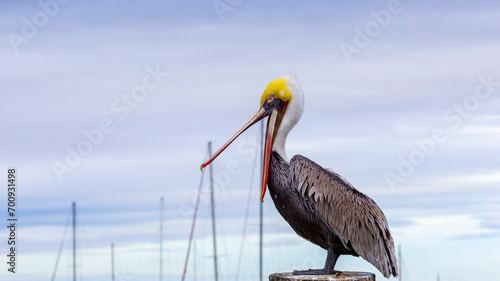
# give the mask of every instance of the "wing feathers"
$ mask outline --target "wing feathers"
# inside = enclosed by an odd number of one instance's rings
[[[349,249],[349,244],[362,257],[374,265],[387,278],[391,275],[398,276],[394,245],[385,216],[376,203],[369,197],[355,189],[349,182],[333,171],[324,169],[310,160],[300,155],[296,155],[291,159],[290,164],[293,185],[302,196],[312,204],[320,215],[325,219],[332,229],[340,238],[345,247]]]

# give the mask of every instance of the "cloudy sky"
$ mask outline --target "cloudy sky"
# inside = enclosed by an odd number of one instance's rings
[[[457,2],[387,1],[346,3],[338,1],[141,1],[104,1],[45,0],[2,2],[0,12],[1,43],[0,166],[5,180],[10,167],[17,170],[16,205],[16,274],[8,272],[8,228],[0,227],[0,280],[50,280],[55,269],[58,249],[62,249],[54,280],[71,279],[71,228],[65,231],[73,200],[77,205],[77,267],[79,280],[105,280],[111,277],[111,242],[115,245],[115,273],[118,280],[158,280],[160,197],[164,196],[164,279],[180,281],[200,176],[199,165],[207,156],[207,141],[217,149],[257,111],[262,92],[270,81],[291,71],[298,76],[305,94],[305,109],[301,121],[290,134],[287,144],[288,155],[301,154],[341,174],[360,190],[374,199],[386,214],[396,244],[402,248],[404,280],[466,280],[495,279],[500,261],[500,77],[500,3],[492,1]],[[259,148],[259,125],[246,132],[213,163],[214,174],[220,280],[258,280]],[[264,198],[264,274],[323,266],[326,252],[295,235],[275,210],[269,197]],[[213,267],[208,180],[205,176],[193,250],[186,280],[213,280]],[[385,280],[372,265],[358,257],[341,256],[336,269],[376,272],[378,280]],[[7,225],[7,181],[0,192],[1,225]]]

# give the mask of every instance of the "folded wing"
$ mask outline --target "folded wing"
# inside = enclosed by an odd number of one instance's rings
[[[390,233],[387,221],[382,211],[372,199],[357,190],[348,182],[335,172],[325,169],[307,158],[297,154],[290,160],[290,166],[292,177],[292,185],[304,198],[310,202],[330,226],[332,230],[342,241],[346,249],[354,249],[355,252],[373,265],[387,278],[391,275],[397,276],[398,272],[393,239]]]

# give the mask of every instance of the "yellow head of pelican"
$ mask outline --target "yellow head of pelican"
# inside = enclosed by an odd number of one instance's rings
[[[271,81],[264,91],[263,95],[262,95],[260,104],[263,105],[266,100],[270,97],[278,98],[284,101],[288,102],[292,97],[292,95],[289,88],[287,84],[287,79],[283,77]]]
[[[301,88],[296,78],[291,75],[286,75],[271,81],[264,91],[261,98],[260,107],[256,114],[204,163],[201,165],[201,169],[207,166],[239,136],[247,129],[264,118],[269,116],[267,124],[264,151],[263,171],[261,197],[262,202],[266,191],[267,184],[271,151],[277,151],[284,159],[288,160],[285,151],[285,146],[286,138],[289,132],[301,117],[303,110],[303,97]]]

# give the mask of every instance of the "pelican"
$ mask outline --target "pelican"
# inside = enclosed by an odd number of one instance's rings
[[[266,87],[260,101],[260,107],[256,114],[201,166],[201,170],[208,165],[240,135],[247,129],[262,119],[268,117],[265,139],[261,194],[262,203],[267,187],[277,210],[299,236],[327,250],[327,256],[323,269],[296,270],[292,274],[333,274],[342,272],[333,269],[340,255],[360,256],[373,265],[388,279],[391,275],[397,278],[398,270],[394,244],[385,215],[376,203],[369,197],[356,189],[345,179],[338,174],[322,167],[302,155],[296,155],[289,160],[285,150],[285,145],[288,134],[300,119],[304,106],[303,92],[295,76],[289,74],[274,80]]]

